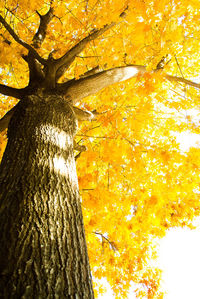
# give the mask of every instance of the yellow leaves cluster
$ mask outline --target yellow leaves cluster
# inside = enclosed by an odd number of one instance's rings
[[[180,153],[178,145],[170,134],[170,130],[176,131],[181,129],[180,124],[184,119],[177,119],[177,114],[160,105],[161,95],[161,87],[156,84],[163,81],[159,74],[149,75],[137,79],[134,92],[140,95],[139,99],[134,94],[134,102],[128,91],[133,92],[133,88],[129,88],[129,82],[120,86],[127,91],[122,106],[119,97],[113,95],[113,88],[109,89],[113,104],[118,101],[114,111],[108,110],[107,115],[101,116],[97,123],[88,124],[87,129],[92,137],[93,129],[96,137],[104,136],[104,138],[93,138],[93,152],[90,147],[87,157],[87,151],[80,159],[77,166],[82,177],[83,172],[80,168],[82,164],[87,165],[92,173],[91,164],[99,171],[96,180],[92,179],[93,185],[88,181],[82,194],[86,228],[89,244],[93,244],[94,240],[90,242],[91,231],[99,231],[107,236],[110,241],[117,243],[119,257],[112,253],[109,244],[102,254],[102,243],[94,243],[101,257],[90,255],[91,264],[99,270],[93,274],[101,278],[101,273],[106,276],[114,291],[122,296],[123,292],[119,286],[124,286],[123,282],[118,278],[117,271],[123,267],[123,277],[127,277],[126,281],[132,280],[146,284],[149,288],[149,293],[143,289],[138,290],[138,297],[159,298],[160,294],[158,287],[159,281],[155,274],[154,279],[150,278],[154,268],[146,272],[147,258],[149,254],[148,249],[152,244],[152,238],[161,237],[165,234],[166,228],[179,225],[190,225],[193,217],[199,214],[199,177],[198,173],[199,163],[197,157],[198,153],[197,149],[191,150],[190,156],[194,155],[194,159],[188,158],[186,154]],[[108,91],[99,95],[107,102]],[[146,93],[145,87],[153,95],[145,98]],[[153,90],[150,85],[152,81],[157,81]],[[88,190],[91,185],[93,190]],[[83,170],[87,173],[87,167]],[[94,129],[98,125],[98,130]],[[86,160],[90,161],[88,165]],[[111,268],[115,265],[115,269]]]
[[[9,0],[7,1],[6,2],[6,7],[10,9],[10,11],[16,11],[18,7],[18,10],[20,10],[20,13],[28,12],[32,11],[32,12],[36,10],[42,6],[43,6],[45,1],[41,0],[30,1],[26,0]]]

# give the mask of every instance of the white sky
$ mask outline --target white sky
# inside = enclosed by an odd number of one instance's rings
[[[162,285],[167,292],[164,296],[164,299],[200,299],[200,225],[199,228],[195,230],[184,229],[178,228],[170,230],[167,234],[162,240],[160,244],[159,257],[159,264],[163,271],[163,285]],[[103,295],[98,297],[98,299],[115,299],[112,292],[109,287],[109,286],[105,281],[105,285],[109,291]],[[130,294],[127,299],[135,299],[134,292],[130,290]]]
[[[178,229],[174,229],[167,233],[166,237],[161,242],[159,258],[160,264],[163,269],[163,285],[167,291],[167,293],[164,297],[164,299],[200,299],[200,228],[193,230],[177,228]]]
[[[191,146],[194,147],[200,147],[200,135],[193,133],[189,132],[183,132],[178,134],[174,134],[176,137],[177,142],[180,143],[180,149],[183,151],[188,151]]]

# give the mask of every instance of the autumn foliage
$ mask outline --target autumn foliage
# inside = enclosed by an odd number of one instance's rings
[[[58,58],[94,30],[115,22],[116,24],[88,45],[76,58],[71,67],[60,80],[60,83],[73,78],[79,79],[83,74],[97,66],[104,69],[128,65],[146,65],[146,71],[133,78],[106,88],[94,95],[85,98],[77,103],[78,107],[91,111],[96,110],[98,114],[96,120],[79,122],[79,128],[76,135],[76,142],[87,147],[86,151],[80,153],[75,151],[86,234],[90,260],[96,293],[103,292],[101,278],[106,277],[117,298],[126,298],[131,282],[136,283],[136,293],[139,298],[163,298],[160,283],[161,273],[155,262],[157,241],[165,235],[167,229],[178,226],[192,226],[193,219],[200,214],[199,187],[200,149],[198,143],[186,148],[188,133],[199,134],[199,86],[191,83],[199,81],[200,57],[199,29],[200,5],[199,0],[149,1],[88,0],[82,1],[66,0],[54,0],[51,4],[54,9],[54,17],[48,27],[46,38],[38,53],[46,59],[51,51],[54,58]],[[0,13],[23,41],[31,45],[39,20],[38,12],[42,15],[48,11],[50,2],[41,0],[9,0],[0,2]],[[0,82],[18,88],[26,87],[29,77],[27,65],[22,56],[27,54],[27,50],[16,42],[2,24],[0,24]],[[1,95],[0,113],[1,117],[17,103],[16,99]],[[0,135],[0,156],[2,157],[6,143],[6,131]],[[125,10],[127,15],[123,18],[119,17]],[[180,78],[171,80],[170,76]]]

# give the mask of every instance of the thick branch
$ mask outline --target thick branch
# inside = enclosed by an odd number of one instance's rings
[[[35,87],[43,81],[45,77],[44,70],[43,72],[42,66],[38,60],[34,58],[32,54],[29,51],[28,55],[25,55],[21,57],[27,62],[29,69],[29,86]]]
[[[44,65],[46,64],[46,60],[41,57],[34,49],[33,47],[26,43],[18,37],[18,36],[10,26],[0,14],[0,23],[4,24],[3,25],[11,35],[17,43],[18,43],[31,52],[34,57],[42,64]]]
[[[127,66],[114,68],[109,70],[103,71],[85,78],[82,78],[76,81],[75,80],[69,81],[66,83],[61,84],[57,84],[57,89],[58,93],[62,94],[72,99],[72,102],[75,103],[79,100],[83,98],[96,93],[106,87],[112,84],[126,80],[130,78],[136,77],[139,73],[143,73],[147,70],[145,66],[131,65],[133,66]]]
[[[94,94],[106,87],[115,83],[123,81],[132,78],[136,77],[140,73],[146,73],[146,66],[136,65],[130,65],[128,66],[118,67],[104,71],[98,72],[98,68],[91,70],[92,75],[81,78],[78,80],[72,80],[62,84],[57,84],[57,92],[67,97],[72,100],[73,104],[74,104],[81,99]],[[180,77],[173,76],[166,74],[165,77],[168,81],[175,82],[184,83],[188,85],[193,87],[200,88],[200,84],[191,81]],[[152,71],[157,73],[157,70]]]
[[[0,93],[4,95],[14,97],[18,99],[21,99],[23,96],[26,90],[26,88],[23,88],[19,89],[7,86],[6,85],[0,84]]]
[[[26,57],[22,57],[25,59],[29,66],[29,86],[36,87],[45,79],[45,75],[41,64],[34,56],[30,50],[28,54]],[[33,46],[36,48],[40,48],[46,36],[48,24],[52,19],[54,15],[53,14],[53,9],[51,6],[49,10],[45,15],[40,15],[38,11],[37,13],[40,18],[40,22],[39,27],[36,33],[33,38]]]
[[[115,22],[110,23],[112,24],[108,24],[103,27],[104,28],[93,30],[94,31],[82,40],[70,50],[67,52],[60,58],[55,61],[57,71],[56,76],[56,81],[63,75],[66,70],[72,63],[75,60],[76,56],[80,54],[84,49],[89,42],[94,40],[100,36],[105,32],[116,25],[117,23]],[[120,14],[120,18],[124,18],[126,16],[126,12],[127,8],[126,7],[125,11]]]
[[[33,46],[36,48],[40,48],[40,47],[46,36],[47,31],[47,27],[50,22],[54,16],[53,12],[53,8],[51,6],[49,10],[45,15],[41,15],[37,12],[40,18],[40,24],[38,30],[34,36],[33,39]]]

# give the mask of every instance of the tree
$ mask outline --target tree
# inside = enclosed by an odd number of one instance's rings
[[[163,236],[168,228],[175,226],[191,225],[192,218],[199,215],[199,148],[193,148],[184,153],[176,141],[175,134],[189,130],[194,133],[199,133],[198,125],[191,116],[198,104],[199,84],[184,77],[193,78],[197,76],[200,62],[199,57],[198,29],[199,5],[198,1],[180,3],[156,0],[149,2],[110,1],[65,1],[35,2],[11,0],[0,5],[1,41],[1,77],[2,111],[9,110],[0,121],[2,152],[5,145],[5,130],[8,126],[8,142],[2,159],[0,171],[0,192],[1,209],[0,232],[1,298],[94,298],[84,232],[74,156],[75,151],[89,255],[94,277],[99,278],[106,276],[115,293],[125,297],[131,281],[138,283],[137,297],[159,298],[160,294],[159,283],[160,271],[152,266],[149,260],[155,256],[155,240]],[[188,110],[186,117],[179,117],[184,110]],[[10,100],[15,106],[9,111]],[[80,127],[77,132],[77,119]],[[192,54],[189,61],[186,57]]]

